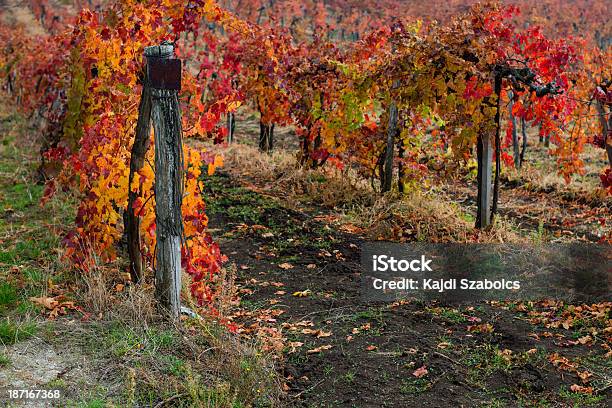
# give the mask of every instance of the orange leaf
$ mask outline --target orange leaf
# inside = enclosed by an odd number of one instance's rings
[[[414,371],[412,374],[414,376],[418,378],[422,377],[428,374],[428,370],[427,370],[426,366],[422,366]]]

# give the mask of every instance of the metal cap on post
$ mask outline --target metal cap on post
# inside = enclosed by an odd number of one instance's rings
[[[154,89],[172,90],[179,91],[181,88],[181,81],[182,61],[179,59],[175,59],[174,48],[174,44],[165,42],[158,46],[154,46],[146,47],[144,53],[147,60],[147,73],[149,84]]]

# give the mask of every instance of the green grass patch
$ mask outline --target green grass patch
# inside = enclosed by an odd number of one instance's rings
[[[170,349],[175,342],[175,333],[168,330],[162,330],[155,328],[149,328],[141,330],[117,324],[110,328],[104,339],[105,345],[115,357],[122,357],[131,354],[153,354],[165,349]]]
[[[512,366],[512,362],[505,358],[497,346],[490,344],[487,344],[467,350],[461,362],[468,367],[467,380],[469,383],[482,386],[484,379],[496,371],[508,371]]]
[[[242,187],[231,186],[228,178],[222,175],[216,174],[216,175],[202,177],[206,188],[212,192],[212,194],[207,195],[207,211],[209,215],[219,214],[223,214],[234,221],[249,224],[254,224],[265,225],[268,218],[265,215],[267,210],[271,210],[279,208],[276,202],[257,193]]]
[[[18,322],[14,322],[7,318],[0,321],[0,342],[6,345],[13,344],[27,339],[33,336],[37,332],[37,327],[35,323],[30,321]]]
[[[2,353],[0,353],[0,368],[3,368],[9,366],[11,363],[11,359],[10,361],[9,357]]]
[[[564,399],[566,403],[575,408],[579,408],[583,407],[592,406],[604,401],[606,395],[589,395],[589,394],[573,392],[566,387],[562,387],[559,392],[559,396]]]
[[[427,308],[426,310],[433,315],[437,316],[447,321],[455,324],[459,324],[467,322],[466,316],[462,314],[458,309],[437,307],[435,308]]]
[[[401,393],[411,395],[417,395],[425,392],[431,387],[431,383],[427,379],[421,378],[410,378],[403,381],[400,390]]]
[[[13,305],[18,301],[19,297],[16,288],[9,283],[5,282],[0,284],[0,312],[3,308],[7,308]]]
[[[14,248],[12,249],[3,249],[0,253],[0,263],[10,264],[14,263],[17,258],[16,250]]]
[[[161,357],[165,366],[164,371],[169,374],[179,377],[185,374],[186,370],[186,364],[184,360],[173,355],[165,355]]]

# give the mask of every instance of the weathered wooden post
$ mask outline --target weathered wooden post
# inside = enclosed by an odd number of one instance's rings
[[[147,74],[151,90],[151,114],[155,137],[155,166],[156,234],[157,240],[155,274],[156,296],[161,305],[169,311],[172,316],[178,317],[180,313],[181,267],[181,244],[183,229],[182,221],[183,161],[181,117],[178,96],[181,84],[181,60],[174,58],[174,46],[168,42],[159,46],[147,47],[144,52],[147,59]]]
[[[527,146],[527,139],[526,122],[524,118],[521,118],[522,143],[522,146],[520,154],[519,167],[521,167],[524,162],[524,158]]]
[[[491,224],[492,183],[492,135],[478,136],[477,149],[478,174],[477,177],[478,188],[477,205],[477,211],[476,228],[484,228]]]
[[[513,99],[514,96],[512,91],[508,92],[509,101],[509,105],[508,110],[512,125],[513,156],[515,168],[518,169],[520,166],[520,154],[518,136],[517,122],[516,118],[513,113],[514,102]]]
[[[386,141],[386,146],[383,163],[384,163],[381,181],[381,192],[386,192],[391,191],[393,175],[393,163],[395,143],[395,137],[397,133],[398,119],[398,108],[394,100],[391,100],[389,108],[389,114]],[[399,88],[399,81],[395,80],[392,85],[392,90]]]
[[[235,114],[231,112],[227,112],[227,127],[228,131],[227,140],[228,144],[232,144],[234,142],[235,124]]]
[[[397,106],[393,101],[389,108],[389,120],[387,130],[386,146],[384,160],[384,171],[383,173],[381,190],[383,193],[391,190],[393,175],[393,162],[395,142],[395,136],[397,132],[398,112]]]

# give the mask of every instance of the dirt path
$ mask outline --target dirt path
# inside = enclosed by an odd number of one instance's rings
[[[562,347],[563,340],[582,335],[582,329],[559,330],[533,325],[526,321],[524,310],[509,310],[483,303],[475,304],[457,309],[438,304],[411,303],[396,305],[361,303],[359,287],[359,249],[364,240],[360,237],[335,231],[326,223],[325,213],[304,213],[284,208],[279,201],[243,188],[227,176],[220,175],[206,181],[213,198],[209,206],[211,224],[219,238],[223,252],[237,265],[242,296],[242,305],[254,314],[244,322],[258,328],[264,325],[282,328],[286,341],[284,374],[288,387],[288,406],[313,407],[374,407],[531,406],[548,403],[558,406],[578,402],[580,406],[605,406],[606,395],[588,396],[570,392],[570,387],[581,380],[574,375],[558,371],[548,360],[556,352],[581,361],[585,370],[591,369],[610,374],[610,364],[601,345]],[[545,331],[551,334],[548,338],[540,334]]]

